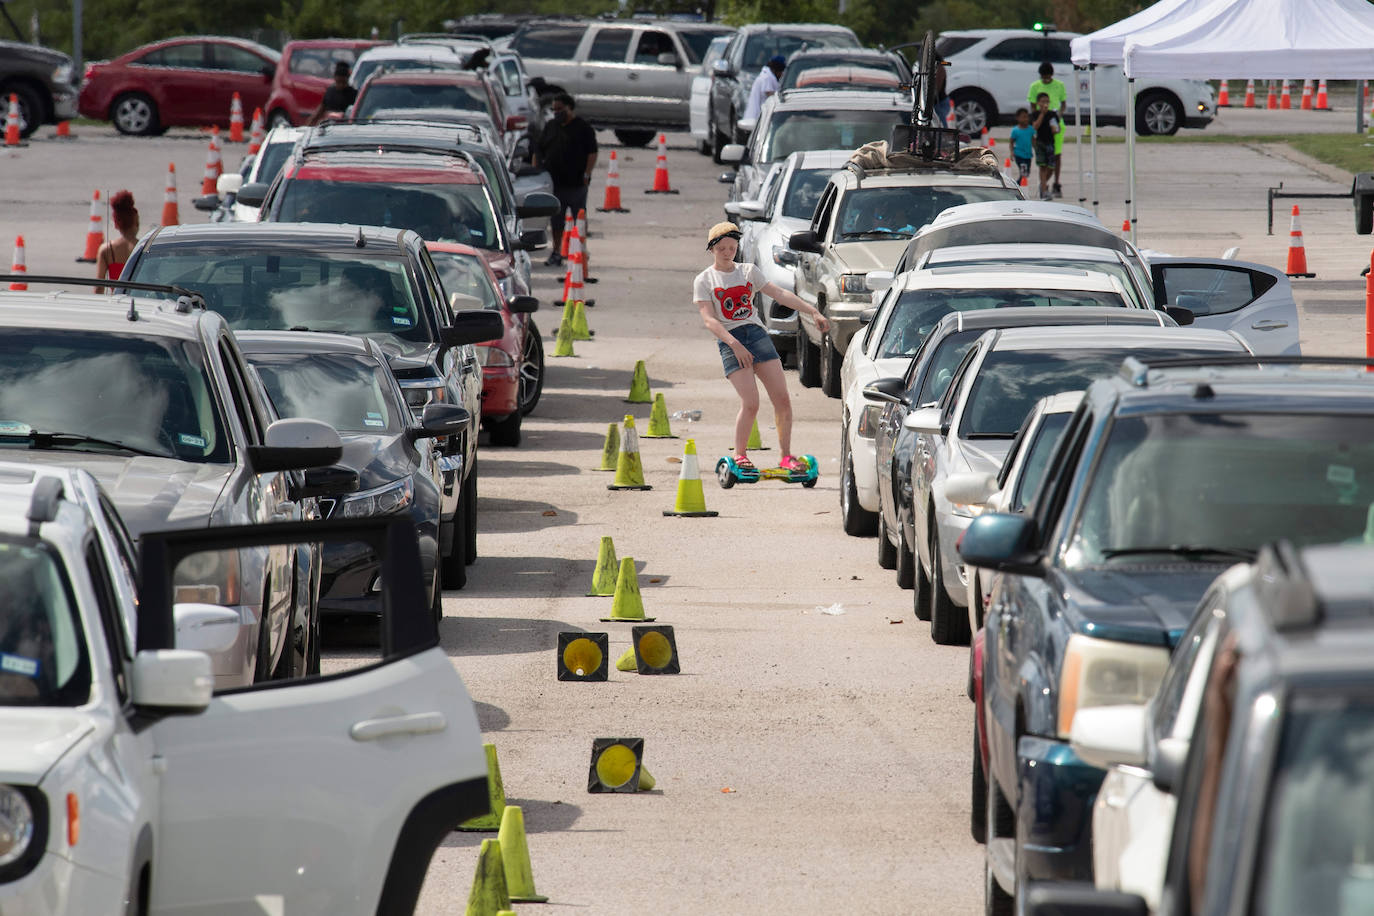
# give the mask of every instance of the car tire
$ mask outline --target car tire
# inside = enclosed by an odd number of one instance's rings
[[[115,99],[110,108],[110,119],[117,130],[122,134],[132,136],[150,136],[162,132],[156,104],[147,94],[137,92],[123,93]]]
[[[270,583],[264,588],[257,637],[253,683],[258,684],[272,680],[274,676],[271,663],[272,648],[271,641],[271,628],[266,618],[269,607]]]
[[[322,627],[320,610],[316,601],[316,607],[311,617],[311,626],[303,676],[318,676],[321,671],[321,635]]]
[[[819,365],[820,355],[819,347],[811,343],[804,330],[799,325],[796,335],[797,366],[800,384],[804,387],[813,388],[818,386],[821,382],[821,373]]]
[[[913,549],[913,556],[914,574],[912,598],[914,616],[920,621],[926,622],[930,620],[929,596],[931,585],[930,580],[919,558]]]
[[[895,573],[897,585],[902,589],[913,589],[915,582],[914,568],[915,564],[915,552],[905,536],[905,525],[899,528]]]
[[[998,113],[996,105],[992,98],[983,91],[975,89],[966,89],[953,92],[951,96],[955,118],[955,126],[961,133],[974,137],[979,136],[984,127],[991,129],[996,123]]]
[[[431,611],[435,626],[437,632],[440,628],[443,615],[443,589],[441,583],[436,580],[431,605]]]
[[[519,447],[521,440],[521,428],[523,416],[519,410],[500,421],[484,421],[484,426],[488,430],[491,444],[498,447]]]
[[[724,164],[721,156],[724,146],[728,144],[728,140],[717,128],[713,122],[709,127],[712,162],[716,164]]]
[[[823,393],[827,396],[833,398],[841,398],[841,380],[840,375],[843,359],[843,355],[838,352],[828,337],[823,336],[819,349],[819,360],[820,386]]]
[[[1014,813],[1011,818],[999,817],[998,792],[995,780],[991,774],[987,774],[986,784],[987,790],[984,797],[985,843],[990,842],[994,839],[1006,839],[1009,832],[1014,839],[1016,830]],[[992,872],[988,859],[988,853],[985,849],[984,889],[985,893],[984,910],[985,916],[1014,916],[1016,911],[1015,897],[1002,890]]]
[[[31,136],[45,120],[48,109],[39,93],[28,84],[14,83],[0,87],[0,99],[7,101],[11,94],[16,95],[20,116],[20,135],[24,138]],[[9,110],[6,103],[5,111]]]
[[[467,582],[466,543],[467,545],[466,522],[467,511],[463,503],[466,496],[466,484],[464,484],[459,506],[455,510],[453,518],[453,531],[449,552],[441,559],[441,579],[444,589],[463,589]]]
[[[531,319],[527,324],[519,366],[518,401],[521,415],[529,415],[535,408],[541,398],[545,372],[545,352],[539,330]]]
[[[972,743],[971,804],[971,814],[970,827],[972,839],[977,843],[982,844],[986,842],[987,832],[987,780],[981,756],[977,723],[978,709],[975,704]]]
[[[478,494],[478,466],[475,459],[466,481],[460,506],[465,512],[465,526],[464,557],[466,565],[473,565],[478,558],[477,504]]]
[[[942,555],[937,531],[932,524],[931,538],[930,608],[931,638],[939,645],[966,645],[969,641],[967,609],[960,608],[950,597],[943,580]]]
[[[269,130],[280,127],[290,127],[295,126],[290,116],[287,111],[281,108],[275,108],[268,115],[265,127]]]
[[[884,569],[894,569],[897,563],[896,549],[890,541],[884,519],[880,513],[877,520],[877,533],[878,565]]]
[[[853,465],[852,453],[842,443],[842,476],[840,494],[843,528],[846,534],[856,537],[870,537],[876,532],[877,522],[877,513],[866,510],[859,503]]]
[[[636,129],[615,129],[614,134],[622,146],[629,147],[645,147],[655,139],[656,132],[652,130]]]
[[[1159,91],[1145,93],[1136,103],[1136,132],[1138,136],[1164,135],[1169,136],[1177,133],[1183,123],[1183,109],[1177,98],[1170,93]]]

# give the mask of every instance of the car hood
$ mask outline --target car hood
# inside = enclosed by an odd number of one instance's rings
[[[1175,562],[1114,568],[1098,567],[1076,571],[1057,570],[1070,619],[1077,631],[1095,637],[1142,643],[1172,646],[1192,620],[1198,603],[1208,587],[1228,565]]]
[[[954,440],[957,446],[949,468],[950,473],[974,472],[979,473],[995,473],[999,471],[1014,441],[1010,439],[980,439],[975,442],[963,440]]]
[[[834,245],[835,257],[846,269],[850,273],[865,273],[875,270],[890,270],[892,265],[896,263],[906,249],[909,239],[896,240],[839,242]]]
[[[8,451],[0,452],[0,456],[38,464],[59,465],[87,470],[101,483],[115,505],[131,534],[136,538],[148,531],[208,526],[233,466],[228,464],[203,464],[155,457],[108,455],[56,450],[27,450],[12,456]]]
[[[89,715],[73,710],[49,707],[33,708],[7,707],[0,711],[0,783],[36,785],[61,757],[68,752],[81,737],[93,729]]]
[[[358,472],[360,490],[372,489],[411,475],[416,465],[414,449],[402,433],[378,435],[358,434],[342,434],[343,454],[339,463]]]
[[[412,377],[421,374],[421,370],[428,370],[431,375],[436,373],[434,355],[438,345],[431,342],[418,342],[404,340],[388,334],[367,335],[381,346],[394,373],[399,377]]]
[[[49,62],[55,67],[63,64],[70,65],[74,62],[71,57],[64,53],[48,48],[30,44],[4,40],[0,40],[0,55],[10,59],[19,59]]]

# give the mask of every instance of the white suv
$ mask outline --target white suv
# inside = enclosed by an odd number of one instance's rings
[[[944,31],[937,42],[937,53],[948,62],[947,91],[953,101],[957,127],[965,133],[978,134],[983,127],[1014,122],[1017,108],[1030,108],[1028,94],[1031,83],[1039,78],[1039,65],[1048,60],[1054,67],[1054,77],[1065,83],[1069,93],[1066,109],[1069,121],[1074,117],[1073,84],[1076,80],[1084,121],[1088,118],[1089,88],[1087,71],[1073,71],[1069,45],[1079,33],[1061,32],[1046,33],[1020,29]],[[1136,92],[1137,134],[1175,134],[1180,127],[1203,128],[1215,117],[1215,101],[1210,84],[1202,80],[1183,79],[1137,80]],[[1099,125],[1124,125],[1126,114],[1125,83],[1120,67],[1100,66],[1096,68],[1094,91]]]

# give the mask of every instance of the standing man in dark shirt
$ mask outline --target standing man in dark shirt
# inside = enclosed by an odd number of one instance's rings
[[[325,91],[321,102],[307,123],[311,125],[316,125],[325,119],[327,113],[332,112],[343,113],[356,102],[358,91],[348,84],[352,68],[348,62],[340,60],[335,62],[333,83]]]
[[[551,217],[552,252],[545,263],[551,266],[561,265],[563,260],[560,254],[565,211],[571,210],[574,216],[586,206],[589,182],[597,160],[598,145],[593,128],[576,115],[574,98],[565,93],[558,93],[552,101],[553,120],[545,125],[538,142],[538,150],[534,157],[534,164],[548,170],[561,208],[561,212]]]

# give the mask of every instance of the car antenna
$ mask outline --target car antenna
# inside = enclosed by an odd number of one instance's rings
[[[355,243],[355,247],[360,248],[365,248],[367,243],[360,225],[358,228],[358,234]]]

